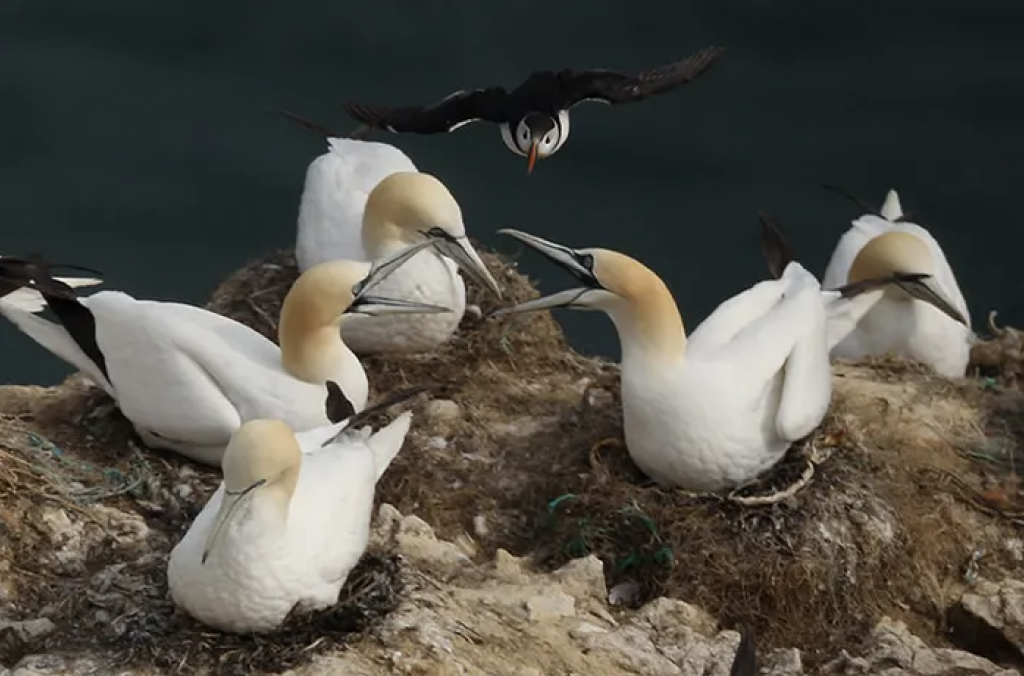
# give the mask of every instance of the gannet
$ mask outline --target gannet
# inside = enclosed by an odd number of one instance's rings
[[[823,285],[827,287],[851,284],[867,278],[896,273],[922,273],[929,276],[920,285],[892,285],[877,294],[877,302],[860,319],[855,328],[832,351],[833,356],[850,359],[888,353],[901,355],[929,365],[937,372],[949,377],[960,377],[965,374],[974,335],[971,329],[969,311],[956,279],[940,245],[926,229],[905,219],[897,192],[890,190],[880,211],[864,206],[867,213],[852,222],[852,227],[841,237],[822,278]]]
[[[466,236],[461,210],[457,202],[442,182],[429,174],[414,172],[397,172],[382,180],[371,193],[364,212],[362,235],[364,247],[371,261],[388,255],[428,236],[437,242],[436,248],[419,253],[381,284],[379,292],[395,298],[444,306],[452,309],[450,314],[401,318],[397,317],[359,318],[342,327],[345,340],[357,354],[430,351],[447,340],[458,327],[466,308],[465,285],[458,273],[459,267],[500,298],[500,288]]]
[[[281,114],[315,131],[327,140],[328,151],[314,159],[307,168],[298,214],[295,254],[300,272],[331,259],[370,260],[364,252],[361,233],[364,209],[370,193],[381,180],[396,172],[417,172],[417,167],[405,153],[391,144],[343,137],[290,111],[278,110]]]
[[[762,281],[719,305],[688,338],[672,294],[661,279],[643,264],[619,252],[597,248],[575,250],[518,230],[498,230],[519,240],[569,271],[582,286],[497,311],[497,315],[560,307],[604,311],[615,324],[621,347],[621,396],[626,447],[637,466],[656,483],[700,492],[745,486],[778,462],[792,443],[810,434],[825,416],[832,399],[826,304],[855,297],[869,289],[864,285],[824,294],[816,278],[799,263],[782,254],[769,257],[781,272],[778,279]],[[779,229],[765,227],[763,237],[779,237]]]
[[[591,69],[579,71],[568,69],[534,71],[511,92],[500,86],[456,91],[429,105],[396,107],[350,103],[343,106],[351,117],[371,128],[383,129],[396,133],[435,134],[451,132],[473,122],[486,121],[497,125],[507,149],[527,160],[527,173],[532,172],[536,161],[553,156],[568,139],[570,128],[569,110],[580,103],[591,102],[614,105],[644,100],[676,89],[695,80],[709,69],[725,51],[712,45],[685,58],[632,75],[608,69]]]
[[[296,252],[300,270],[314,262],[341,258],[372,261],[424,237],[438,239],[437,251],[426,251],[405,266],[399,274],[388,281],[387,291],[392,297],[440,304],[453,310],[450,314],[405,321],[395,317],[352,322],[345,326],[346,340],[357,354],[429,351],[448,339],[460,323],[465,310],[465,286],[458,272],[459,268],[500,298],[500,288],[467,237],[460,206],[439,178],[418,171],[399,149],[385,144],[338,138],[333,132],[294,113],[280,110],[283,115],[327,137],[332,144],[332,151],[314,161],[309,168],[301,200]]]
[[[215,313],[186,304],[136,299],[121,291],[101,291],[85,298],[62,298],[37,287],[61,323],[57,324],[2,302],[0,312],[42,346],[84,372],[114,399],[147,446],[174,451],[205,464],[216,466],[232,433],[245,421],[260,418],[278,418],[298,431],[326,424],[321,404],[325,380],[337,381],[358,411],[365,406],[369,384],[360,362],[343,341],[338,327],[355,315],[448,312],[447,308],[389,298],[375,289],[385,278],[423,249],[436,243],[427,239],[374,264],[341,260],[320,264],[303,273],[288,292],[280,314],[278,346],[245,325]]]
[[[339,591],[367,547],[376,484],[402,446],[413,416],[408,410],[372,435],[367,429],[348,432],[354,421],[344,420],[298,434],[282,420],[260,419],[244,422],[232,436],[221,461],[223,481],[169,557],[167,573],[170,593],[175,603],[198,621],[227,633],[267,632],[278,627],[293,608],[315,611],[337,603]]]

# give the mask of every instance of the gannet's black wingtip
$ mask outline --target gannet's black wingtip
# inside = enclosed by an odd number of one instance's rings
[[[762,248],[770,273],[774,279],[779,279],[788,265],[795,260],[793,251],[781,226],[774,216],[765,211],[759,211],[759,218],[762,228],[761,238]]]

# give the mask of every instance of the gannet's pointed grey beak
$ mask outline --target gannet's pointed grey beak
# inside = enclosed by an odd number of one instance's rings
[[[920,273],[899,273],[885,277],[863,280],[834,289],[848,298],[867,291],[889,285],[896,286],[914,298],[931,305],[955,321],[970,328],[969,320],[957,309],[933,276]]]
[[[345,314],[357,314],[371,316],[378,316],[400,314],[436,314],[452,312],[451,308],[442,306],[422,303],[387,297],[364,294],[352,302]]]
[[[222,538],[227,523],[239,506],[267,481],[261,479],[243,490],[236,492],[228,491],[225,485],[220,508],[206,541],[202,556],[201,563],[205,564],[209,555]]]
[[[488,315],[494,317],[562,307],[584,307],[577,302],[586,294],[594,289],[587,288],[573,288],[536,299],[524,302],[514,306],[497,309]]]
[[[539,237],[515,229],[500,229],[498,233],[516,238],[565,269],[582,283],[581,287],[566,290],[536,299],[524,302],[512,307],[502,308],[492,313],[492,317],[560,307],[587,307],[579,301],[589,292],[603,288],[592,272],[593,257]]]
[[[434,242],[437,250],[444,255],[450,258],[468,275],[478,284],[494,293],[499,300],[502,296],[500,287],[466,236],[455,237],[442,229],[436,227],[422,233],[430,240]]]
[[[428,239],[409,246],[388,257],[374,261],[367,276],[353,288],[353,301],[346,310],[345,314],[359,314],[373,316],[393,314],[431,314],[452,312],[451,308],[370,294],[369,292],[423,249],[436,246],[436,241]]]
[[[496,233],[510,236],[522,242],[545,256],[568,271],[575,277],[588,284],[599,285],[591,270],[583,264],[584,257],[578,252],[572,249],[556,243],[519,230],[511,229],[500,229]]]

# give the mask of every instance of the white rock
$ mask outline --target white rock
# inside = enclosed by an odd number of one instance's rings
[[[575,599],[561,591],[550,595],[536,595],[525,601],[529,620],[533,622],[545,622],[567,617],[575,617]]]
[[[448,422],[456,420],[461,416],[461,407],[454,401],[447,399],[434,399],[427,403],[425,407],[425,415],[433,420]]]

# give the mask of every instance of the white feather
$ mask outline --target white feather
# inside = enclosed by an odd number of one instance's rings
[[[396,172],[417,171],[416,167],[408,156],[395,146],[384,143],[332,137],[329,141],[328,152],[316,158],[308,167],[299,209],[296,245],[296,259],[301,272],[321,262],[342,258],[361,261],[369,260],[362,245],[362,217],[369,193],[384,178]]]

